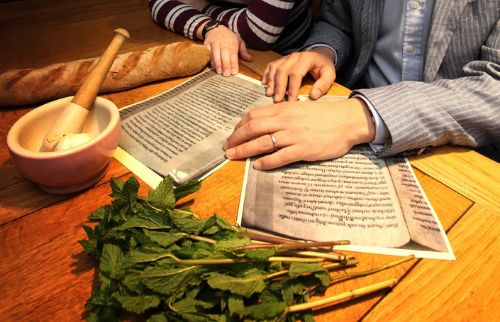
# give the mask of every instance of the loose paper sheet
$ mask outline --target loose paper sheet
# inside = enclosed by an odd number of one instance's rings
[[[271,171],[261,171],[253,169],[254,158],[248,160],[237,222],[242,226],[306,240],[325,241],[346,239],[352,241],[350,246],[335,247],[339,249],[375,253],[399,255],[414,254],[418,257],[454,260],[454,256],[446,235],[435,213],[422,190],[407,159],[395,157],[383,159],[375,158],[367,145],[354,147],[345,157],[332,160],[313,162],[299,162]]]
[[[174,88],[157,96],[121,109],[122,131],[119,148],[115,154],[116,158],[154,189],[166,175],[170,175],[176,184],[182,184],[189,180],[204,178],[225,163],[222,148],[223,144],[241,118],[252,108],[273,104],[273,98],[265,96],[265,87],[255,80],[243,75],[225,77],[209,70]]]

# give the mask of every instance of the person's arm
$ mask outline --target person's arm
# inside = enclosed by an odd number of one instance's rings
[[[441,79],[430,83],[418,82],[403,82],[385,87],[357,91],[365,96],[379,113],[390,131],[392,143],[388,145],[377,155],[384,157],[411,150],[448,144],[475,147],[500,141],[500,19],[493,27],[490,33],[478,51],[478,58],[467,63],[458,71],[462,77],[451,79]],[[454,61],[458,61],[459,57],[449,57]]]
[[[201,29],[211,18],[203,14],[198,10],[190,5],[176,0],[149,0],[149,6],[152,18],[158,24],[166,29],[194,40],[199,39],[196,35],[197,30]]]
[[[167,29],[195,40],[203,40],[203,44],[210,50],[211,56],[211,65],[218,73],[227,76],[237,74],[239,70],[238,53],[245,60],[250,61],[251,57],[246,48],[245,42],[236,34],[223,25],[206,32],[205,39],[202,34],[203,29],[208,22],[212,21],[212,19],[199,11],[197,8],[204,8],[209,3],[204,0],[184,0],[180,1],[172,0],[150,0],[149,4],[152,17],[159,24]]]
[[[258,50],[269,50],[270,46],[277,41],[282,32],[295,4],[295,0],[250,0],[245,8],[226,8],[215,5],[209,5],[202,12],[214,19],[221,21],[221,22],[240,36],[250,48]],[[308,8],[304,6],[304,11]]]

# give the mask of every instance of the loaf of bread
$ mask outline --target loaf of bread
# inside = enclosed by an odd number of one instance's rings
[[[144,51],[126,53],[117,56],[99,92],[114,92],[129,89],[150,82],[176,77],[191,75],[198,72],[206,66],[210,59],[210,54],[206,46],[183,42],[154,47]],[[74,95],[93,68],[97,62],[98,58],[74,61],[67,63],[54,64],[40,69],[12,69],[0,70],[0,106],[16,106],[36,103]]]

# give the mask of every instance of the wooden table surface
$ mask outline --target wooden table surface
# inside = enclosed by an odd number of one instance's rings
[[[500,246],[500,165],[466,148],[444,146],[410,159],[421,184],[446,231],[457,260],[451,261],[421,259],[366,277],[353,279],[334,285],[325,295],[331,295],[395,277],[400,281],[392,291],[383,291],[316,311],[317,321],[347,321],[490,321],[498,319],[500,308],[500,259],[495,255]],[[97,264],[86,255],[77,241],[87,238],[82,228],[93,210],[110,203],[110,177],[126,180],[132,174],[114,158],[106,176],[95,185],[80,193],[58,196],[45,193],[18,171],[10,159],[6,143],[7,133],[15,121],[38,105],[0,109],[0,321],[84,321],[89,313],[83,307],[97,281]],[[146,0],[83,0],[75,1],[53,0],[38,1],[34,0],[0,1],[0,69],[25,68],[38,68],[54,63],[65,62],[100,55],[109,42],[113,30],[119,27],[127,29],[132,38],[124,44],[122,52],[142,50],[157,45],[188,40],[158,27],[151,19]],[[243,178],[244,160],[229,163],[205,180],[200,191],[182,201],[182,205],[190,205],[201,218],[216,213],[232,221],[236,216]],[[187,80],[183,78],[157,82],[126,91],[101,95],[121,108],[160,93]],[[267,63],[279,56],[271,52],[253,52],[254,60],[242,67],[242,73],[258,79]],[[392,256],[352,253],[360,262],[352,271],[367,270],[396,259]],[[338,85],[333,85],[331,94],[345,95],[350,91]],[[145,194],[149,187],[141,180],[141,194]],[[139,320],[133,316],[126,319]]]

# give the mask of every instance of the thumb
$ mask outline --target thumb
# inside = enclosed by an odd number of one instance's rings
[[[315,100],[322,96],[322,95],[326,94],[332,85],[335,79],[335,72],[328,71],[328,72],[321,73],[311,88],[310,95],[311,98]]]
[[[251,61],[252,59],[252,58],[247,49],[245,42],[242,39],[240,42],[240,55],[243,60],[247,61]]]

